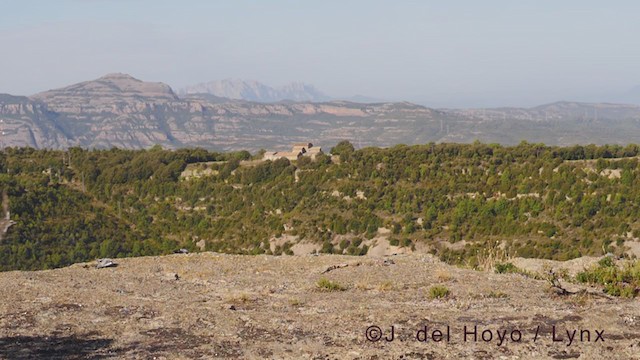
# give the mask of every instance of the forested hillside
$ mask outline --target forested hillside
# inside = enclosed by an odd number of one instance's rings
[[[475,266],[481,253],[498,248],[510,255],[564,260],[585,255],[626,254],[625,244],[637,242],[640,235],[639,215],[640,181],[638,170],[639,146],[577,146],[564,148],[525,143],[512,147],[482,144],[433,144],[356,150],[346,141],[332,149],[333,157],[322,155],[315,162],[305,158],[292,163],[284,159],[264,162],[247,152],[215,153],[200,149],[164,150],[158,147],[147,150],[84,150],[76,147],[63,152],[10,147],[0,154],[0,190],[8,192],[12,219],[16,222],[0,240],[0,270],[51,268],[102,257],[116,257],[164,254],[182,248],[246,254],[289,253],[295,242],[313,242],[325,253],[365,254],[373,239],[383,233],[393,245],[412,247],[422,243],[445,261]],[[271,249],[270,240],[280,244]]]

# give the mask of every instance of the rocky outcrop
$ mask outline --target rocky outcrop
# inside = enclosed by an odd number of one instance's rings
[[[21,146],[29,146],[37,148],[56,148],[69,146],[68,138],[55,122],[56,114],[50,112],[45,104],[30,99],[26,97],[20,97],[8,95],[0,95],[0,147]]]

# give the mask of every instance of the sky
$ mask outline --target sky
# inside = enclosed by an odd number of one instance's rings
[[[556,101],[608,101],[640,85],[640,1],[546,0],[469,0],[429,1],[326,0],[320,1],[284,0],[255,1],[241,0],[55,0],[0,0],[0,93],[27,95],[92,79],[114,72],[123,72],[145,81],[162,81],[177,89],[187,85],[227,78],[256,80],[275,87],[295,80],[311,84],[330,96],[341,97],[360,95],[388,100],[405,100],[435,107],[533,106]]]

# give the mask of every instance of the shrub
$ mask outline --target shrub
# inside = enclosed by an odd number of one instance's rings
[[[320,253],[330,254],[334,253],[334,249],[333,244],[329,241],[325,241],[320,251]]]
[[[601,267],[612,267],[615,265],[613,260],[612,257],[608,256],[605,257],[598,261],[598,265]]]
[[[333,291],[343,291],[347,290],[347,287],[323,277],[319,279],[316,285],[319,290],[332,292]]]
[[[576,275],[577,282],[602,285],[604,288],[604,292],[612,296],[617,296],[631,298],[637,296],[640,289],[640,262],[627,263],[624,267],[619,267],[615,265],[610,257],[606,257],[599,261],[597,265]]]
[[[519,270],[516,266],[511,263],[507,262],[508,263],[496,263],[495,266],[495,272],[500,274],[505,273],[517,273],[520,271]]]
[[[429,293],[429,297],[432,299],[436,299],[443,298],[447,297],[450,293],[449,289],[447,287],[440,285],[435,285],[430,288]]]

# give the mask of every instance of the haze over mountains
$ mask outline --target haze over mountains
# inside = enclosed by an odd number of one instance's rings
[[[185,88],[177,94],[167,84],[145,82],[124,74],[109,74],[101,78],[47,91],[28,97],[0,95],[0,146],[29,146],[37,148],[65,148],[71,146],[94,148],[145,148],[158,144],[168,148],[191,147],[198,146],[215,150],[232,150],[285,149],[293,142],[308,141],[328,146],[344,139],[351,140],[357,146],[387,146],[436,142],[471,142],[476,140],[506,144],[516,144],[523,140],[554,145],[589,144],[620,144],[635,143],[640,136],[640,106],[596,103],[561,102],[529,108],[459,109],[435,109],[405,102],[360,103],[332,100],[310,85],[298,84],[275,89],[256,82],[236,81],[213,82]]]
[[[330,97],[318,90],[312,85],[299,82],[293,82],[283,86],[275,88],[252,80],[224,79],[185,87],[178,92],[181,96],[193,94],[208,94],[231,99],[244,100],[258,102],[276,102],[285,100],[298,101],[320,102],[330,100]]]
[[[608,101],[612,102],[621,103],[636,104],[640,104],[640,85],[638,85],[620,94],[614,94],[609,97]]]

